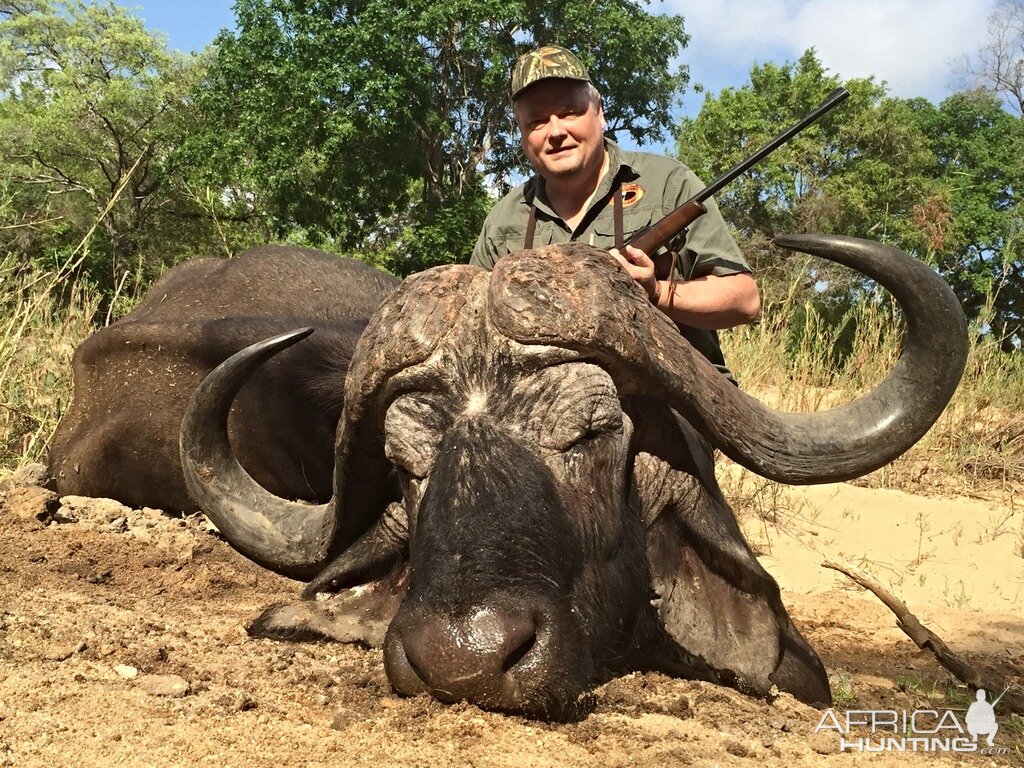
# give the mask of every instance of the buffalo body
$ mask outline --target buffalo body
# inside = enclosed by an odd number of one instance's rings
[[[76,400],[54,444],[53,465],[62,491],[112,496],[129,503],[188,510],[195,500],[239,551],[268,568],[309,582],[302,600],[269,608],[251,625],[252,633],[283,638],[325,637],[383,645],[387,674],[396,690],[554,719],[586,713],[591,686],[607,675],[631,669],[652,669],[727,684],[762,697],[779,688],[815,705],[830,702],[826,670],[788,617],[775,581],[757,562],[714,478],[713,447],[767,477],[798,484],[848,479],[883,465],[912,445],[942,411],[960,377],[967,343],[963,316],[951,292],[930,270],[897,251],[858,239],[810,237],[788,239],[785,245],[848,264],[887,285],[908,314],[904,357],[877,389],[843,408],[821,414],[780,414],[738,391],[693,349],[606,253],[580,244],[513,254],[488,273],[469,266],[440,267],[409,278],[395,291],[394,281],[359,264],[297,249],[262,249],[226,262],[200,262],[175,269],[130,316],[97,334],[75,357]]]

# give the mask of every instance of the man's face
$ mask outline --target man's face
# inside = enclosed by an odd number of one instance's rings
[[[521,134],[521,144],[533,168],[546,179],[557,178],[568,180],[575,176],[586,178],[600,170],[604,156],[603,134],[604,126],[603,110],[592,103],[586,82],[552,79],[533,84],[516,100],[515,109],[517,121]]]

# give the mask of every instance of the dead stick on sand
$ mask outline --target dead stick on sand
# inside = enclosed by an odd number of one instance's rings
[[[977,671],[949,648],[943,640],[921,623],[904,602],[894,596],[875,579],[852,565],[826,561],[821,566],[840,572],[873,594],[895,614],[898,626],[919,648],[930,650],[942,666],[951,672],[966,685],[975,690],[981,688],[993,694],[1004,687],[983,679]],[[1002,710],[1024,715],[1024,696],[1010,689],[1002,699]]]

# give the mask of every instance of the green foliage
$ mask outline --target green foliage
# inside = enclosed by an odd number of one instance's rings
[[[444,200],[434,211],[428,213],[422,206],[416,208],[413,223],[398,242],[400,248],[405,240],[409,243],[408,252],[403,254],[393,247],[391,259],[382,266],[396,274],[408,274],[451,261],[467,254],[478,236],[481,223],[494,201],[480,188],[464,190],[463,195],[453,195]]]
[[[856,330],[849,315],[852,304],[869,289],[850,271],[819,260],[808,265],[805,258],[786,258],[769,244],[775,234],[798,232],[826,232],[870,237],[912,250],[920,235],[908,220],[915,206],[926,200],[932,182],[924,174],[934,159],[906,104],[885,97],[885,89],[871,78],[841,81],[824,68],[812,48],[795,63],[754,65],[748,84],[706,97],[698,117],[682,121],[678,137],[679,158],[707,180],[727,170],[816,107],[826,95],[842,84],[851,94],[845,103],[794,138],[716,196],[724,216],[736,229],[740,244],[757,275],[767,310],[782,301],[796,313],[791,324],[787,347],[794,356],[815,339],[804,338],[805,332],[831,341],[831,353],[837,360],[851,353]]]
[[[847,672],[840,670],[831,675],[829,680],[832,691],[833,699],[833,706],[837,709],[849,708],[856,704],[857,700],[857,696],[854,690],[853,681],[851,677]]]
[[[970,317],[984,316],[1008,350],[1024,343],[1024,250],[1021,239],[1024,228],[1024,209],[1019,193],[1024,187],[1024,120],[1005,111],[998,96],[981,90],[955,93],[936,107],[921,99],[911,101],[915,121],[929,138],[936,159],[926,172],[936,183],[937,193],[913,217],[927,235],[923,251],[952,285]]]
[[[79,271],[111,295],[125,275],[141,269],[150,276],[164,266],[213,241],[214,229],[189,188],[183,186],[167,159],[189,126],[192,92],[203,69],[199,60],[169,51],[163,38],[147,31],[141,21],[115,2],[92,4],[77,0],[24,0],[0,3],[0,167],[8,204],[1,213],[8,250],[50,269],[57,266],[87,238],[89,246],[80,250]]]
[[[422,0],[345,2],[337,0],[239,0],[237,32],[223,32],[215,42],[217,58],[197,99],[206,123],[178,155],[199,183],[236,192],[237,210],[260,217],[268,233],[281,238],[298,226],[311,243],[327,243],[340,250],[371,252],[402,274],[428,264],[466,259],[485,212],[484,178],[502,179],[520,163],[508,101],[508,76],[516,56],[540,40],[576,47],[609,97],[606,110],[611,127],[639,138],[658,139],[669,126],[668,109],[687,78],[682,70],[669,74],[673,57],[686,40],[680,16],[653,16],[631,0],[600,0],[591,4],[542,4],[531,1],[457,0],[444,4]],[[387,257],[381,238],[398,234]]]
[[[812,48],[795,63],[757,65],[751,69],[749,84],[707,96],[698,117],[682,121],[679,133],[679,157],[705,178],[712,178],[738,162],[817,105],[833,89],[842,84],[852,95],[843,105],[783,147],[721,193],[717,199],[727,220],[734,225],[770,302],[785,292],[797,275],[806,274],[799,291],[806,310],[830,328],[848,327],[837,336],[835,350],[842,357],[850,352],[854,329],[848,325],[850,306],[872,289],[848,271],[819,264],[803,273],[797,259],[785,259],[768,245],[774,233],[821,232],[867,237],[891,244],[934,264],[953,287],[971,320],[990,313],[982,327],[996,332],[1008,350],[1022,343],[1021,319],[1024,308],[1024,262],[1021,257],[1022,210],[1018,191],[1024,187],[1024,143],[1021,120],[1003,110],[997,97],[980,92],[956,93],[937,107],[922,99],[903,100],[887,97],[885,87],[870,78],[842,82],[823,67]]]
[[[918,235],[906,221],[913,206],[925,199],[928,189],[924,173],[933,159],[924,134],[911,118],[911,111],[905,103],[885,97],[885,88],[870,78],[841,81],[823,67],[812,48],[797,63],[756,65],[751,69],[749,85],[725,89],[716,97],[708,95],[697,118],[683,120],[679,135],[679,157],[700,175],[709,179],[729,168],[814,108],[831,91],[842,84],[852,94],[844,104],[789,142],[717,196],[723,213],[742,235],[811,231],[857,234],[904,245]]]

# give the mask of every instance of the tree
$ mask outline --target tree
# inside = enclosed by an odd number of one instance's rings
[[[954,94],[937,107],[923,98],[904,100],[887,97],[885,87],[869,78],[842,82],[852,95],[844,105],[794,139],[717,197],[726,219],[735,226],[769,299],[783,294],[801,274],[804,295],[827,322],[839,323],[854,300],[868,288],[853,274],[816,263],[806,272],[766,246],[772,234],[790,232],[827,232],[873,238],[896,246],[934,265],[949,282],[972,320],[990,312],[987,324],[1011,348],[1023,342],[1024,270],[1021,260],[1022,209],[1019,192],[1024,186],[1024,121],[1003,109],[999,95],[979,90]],[[724,171],[811,109],[840,81],[825,70],[812,49],[795,64],[754,66],[748,84],[707,97],[697,118],[681,123],[679,156],[707,179]]]
[[[101,226],[92,244],[90,265],[94,279],[110,288],[144,256],[151,266],[173,259],[185,239],[195,240],[195,225],[189,227],[192,238],[180,237],[182,224],[204,218],[184,191],[170,183],[171,170],[165,161],[185,127],[198,65],[192,58],[169,51],[163,39],[147,31],[140,20],[112,1],[96,5],[77,0],[15,0],[0,2],[0,158],[20,218],[48,222],[45,239],[36,231],[34,247],[51,253],[72,247],[97,220]]]
[[[349,250],[376,251],[383,264],[402,274],[436,263],[465,259],[488,204],[488,178],[500,188],[519,163],[508,100],[508,76],[516,56],[540,41],[573,46],[587,62],[605,95],[610,128],[638,138],[660,139],[669,125],[669,107],[687,81],[684,69],[672,69],[673,58],[687,40],[680,16],[653,16],[631,0],[597,0],[593,3],[544,4],[528,0],[454,0],[446,3],[412,0],[238,0],[238,31],[222,33],[216,40],[217,58],[199,100],[210,127],[190,142],[186,155],[202,182],[237,191],[240,208],[264,213],[268,232],[282,238],[299,228],[308,240]]]
[[[915,121],[928,138],[936,160],[925,173],[937,183],[937,194],[913,215],[922,227],[931,227],[924,256],[938,267],[959,297],[970,319],[989,311],[988,322],[1009,350],[1024,344],[1024,265],[1020,238],[1024,227],[1024,212],[1019,191],[1024,188],[1024,121],[1004,110],[1001,98],[991,91],[977,90],[953,94],[937,107],[920,98],[910,102]]]
[[[1024,231],[1024,203],[1019,196],[1024,184],[1024,146],[1021,136],[1024,113],[1024,0],[1001,0],[989,17],[987,38],[976,55],[961,58],[955,67],[991,97],[987,99],[976,92],[942,104],[942,113],[929,119],[933,126],[954,138],[966,151],[940,152],[940,170],[959,193],[953,244],[963,248],[959,265],[947,254],[954,283],[973,312],[980,312],[983,305],[991,304],[992,324],[1007,349],[1020,349],[1024,343],[1024,249],[1021,238]],[[1016,113],[1016,117],[1000,110],[1001,104]]]
[[[973,79],[974,84],[1006,98],[1018,115],[1024,117],[1024,0],[1001,0],[988,19],[987,39],[975,56],[961,57],[956,67],[959,71]]]
[[[725,171],[814,108],[833,89],[843,84],[852,94],[844,104],[793,139],[716,196],[724,216],[734,226],[768,297],[782,295],[797,275],[791,261],[784,261],[766,244],[774,234],[797,232],[824,232],[869,237],[913,251],[920,249],[924,234],[910,217],[916,206],[924,205],[936,185],[925,173],[935,163],[926,138],[905,102],[887,97],[885,87],[870,78],[841,81],[825,69],[812,48],[795,63],[754,65],[747,85],[725,89],[717,96],[707,95],[697,118],[682,120],[678,143],[680,159],[707,180]],[[848,271],[819,264],[805,276],[805,288],[819,305],[835,304],[830,314],[841,317],[861,282]]]

